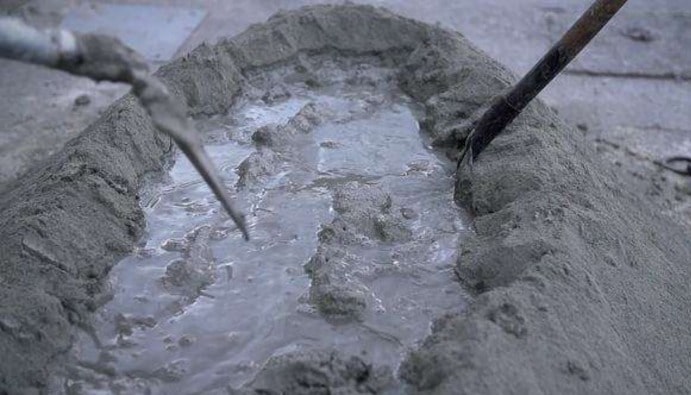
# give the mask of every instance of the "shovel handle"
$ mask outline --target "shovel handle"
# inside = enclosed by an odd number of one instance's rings
[[[473,162],[477,157],[504,128],[515,119],[533,98],[560,73],[597,34],[620,9],[628,0],[597,0],[581,16],[562,37],[524,77],[506,94],[496,98],[487,111],[482,115],[474,129],[466,140],[464,151],[459,162],[466,161]]]

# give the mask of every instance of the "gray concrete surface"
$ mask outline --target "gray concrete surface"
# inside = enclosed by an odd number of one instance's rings
[[[691,203],[686,192],[691,189],[689,181],[655,165],[654,161],[674,155],[691,153],[691,50],[691,2],[685,0],[632,0],[563,74],[541,94],[542,98],[566,120],[579,126],[609,159],[623,167],[622,175],[638,186],[640,192],[657,198],[665,207],[691,223]],[[0,86],[3,94],[0,98],[0,185],[22,174],[33,164],[52,153],[99,116],[104,107],[126,91],[125,87],[103,84],[98,85],[60,73],[0,60]],[[459,31],[479,47],[521,76],[528,69],[591,2],[584,0],[464,0],[453,2],[438,0],[377,0],[364,2],[387,7],[398,13]],[[206,0],[185,1],[181,0],[112,0],[107,3],[175,5],[204,8],[209,14],[177,53],[182,55],[200,44],[239,33],[251,24],[261,22],[280,9],[291,9],[317,0],[242,0],[238,1]],[[36,24],[44,26],[57,25],[75,3],[67,0],[14,0],[0,4],[0,11],[18,15]],[[85,92],[92,100],[88,106],[75,106],[73,100]],[[99,4],[100,0],[76,4]]]
[[[202,8],[173,7],[165,5],[130,4],[105,4],[95,7],[88,3],[84,3],[79,6],[69,7],[68,14],[64,17],[60,26],[71,31],[82,33],[97,33],[117,37],[126,45],[132,48],[150,62],[160,64],[169,61],[206,16],[206,11]],[[165,30],[165,34],[159,33]]]

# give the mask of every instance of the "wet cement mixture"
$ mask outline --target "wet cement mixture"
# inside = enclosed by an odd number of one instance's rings
[[[684,393],[691,390],[691,266],[691,231],[644,196],[637,195],[578,133],[537,100],[482,154],[472,169],[449,166],[441,151],[452,157],[472,115],[515,78],[455,32],[403,18],[370,6],[312,6],[280,14],[214,46],[204,46],[160,69],[158,74],[206,126],[208,147],[250,217],[256,240],[246,246],[183,161],[177,161],[165,182],[152,182],[169,168],[174,149],[169,139],[158,133],[132,96],[121,99],[95,123],[0,196],[1,270],[0,349],[6,360],[0,367],[0,390],[7,392],[64,392],[107,383],[111,391],[176,388],[188,393],[546,393]],[[329,59],[354,73],[337,88]],[[455,201],[473,216],[468,220],[451,202],[452,183]],[[449,258],[460,285],[448,280]],[[270,326],[257,323],[265,312],[271,315]],[[252,123],[277,115],[271,126]],[[357,140],[363,135],[372,137],[373,148]],[[421,116],[421,138],[415,127],[414,116]],[[75,374],[84,382],[62,380],[65,375]],[[157,349],[135,355],[142,344]],[[247,301],[263,295],[262,302],[249,307]],[[434,304],[428,310],[415,304],[420,300]],[[233,307],[245,312],[243,317],[231,317]],[[389,345],[361,352],[368,344]],[[361,134],[371,121],[374,134]],[[75,353],[82,364],[69,362]]]
[[[69,389],[74,392],[104,390],[119,392],[189,393],[239,387],[251,379],[266,360],[287,354],[332,348],[349,352],[377,365],[383,379],[376,386],[393,386],[392,375],[408,350],[428,334],[431,321],[439,315],[462,312],[465,299],[453,271],[459,239],[466,231],[460,209],[452,202],[455,164],[426,147],[416,119],[414,103],[395,89],[393,70],[374,67],[378,59],[329,57],[305,60],[314,82],[309,82],[291,65],[248,79],[254,90],[232,107],[229,114],[199,121],[205,125],[209,151],[224,169],[225,184],[232,185],[248,217],[253,238],[247,244],[220,209],[213,196],[189,162],[179,155],[166,182],[149,188],[142,201],[147,218],[147,234],[135,253],[116,266],[110,275],[115,289],[114,300],[101,309],[95,332],[84,333],[73,354],[77,363],[69,369]]]

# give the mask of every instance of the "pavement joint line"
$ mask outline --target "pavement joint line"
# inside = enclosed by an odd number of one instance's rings
[[[691,75],[684,75],[676,74],[671,72],[659,73],[626,72],[606,71],[597,71],[585,69],[566,69],[563,74],[591,77],[607,77],[612,78],[635,79],[665,80],[680,81],[691,81]]]
[[[691,129],[676,128],[660,126],[650,125],[618,125],[618,127],[623,128],[636,130],[641,131],[655,131],[670,132],[689,133],[691,137]]]

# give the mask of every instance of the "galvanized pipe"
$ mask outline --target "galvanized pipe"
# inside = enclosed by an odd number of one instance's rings
[[[77,40],[71,32],[64,30],[40,30],[30,26],[17,19],[4,17],[0,19],[0,57],[38,64],[50,67],[56,67],[63,62],[74,62],[78,57],[78,51]]]

